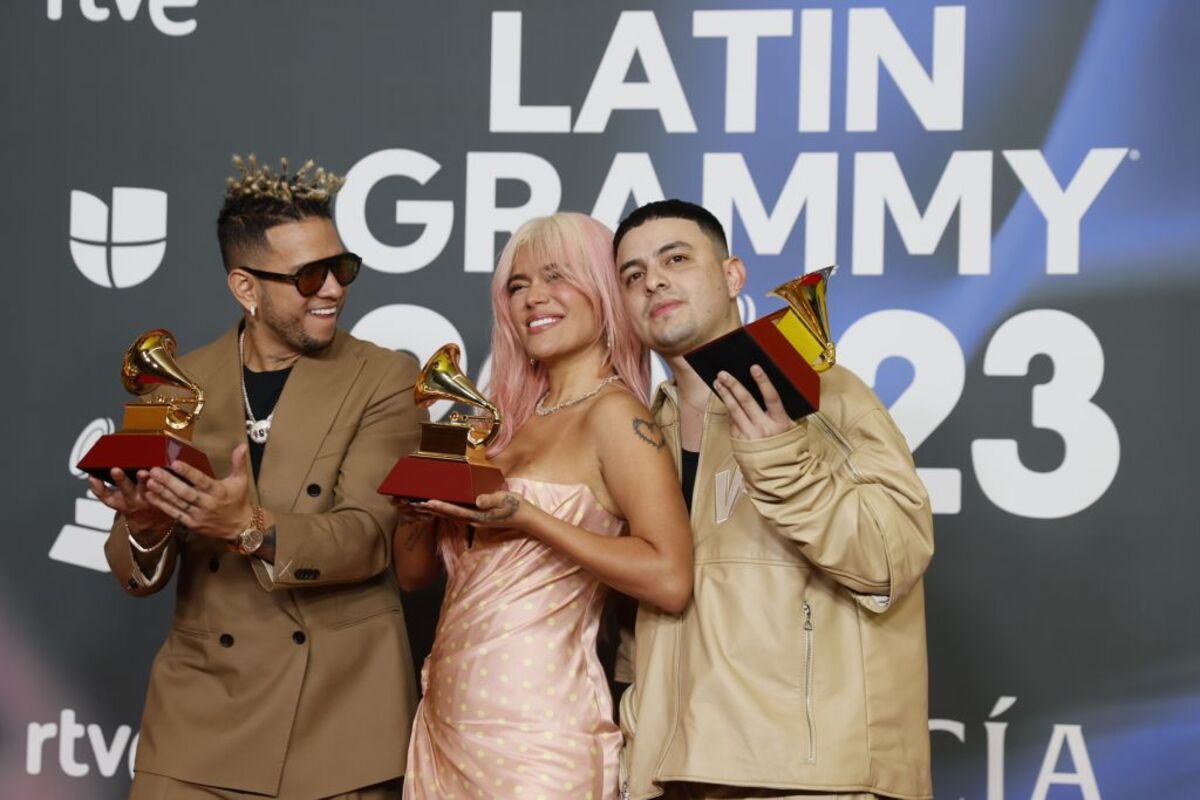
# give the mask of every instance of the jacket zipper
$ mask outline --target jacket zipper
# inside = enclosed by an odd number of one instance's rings
[[[816,763],[815,717],[813,707],[814,637],[812,619],[812,609],[810,604],[806,599],[803,603],[804,621],[805,655],[804,678],[804,693],[805,711],[809,742],[808,763]]]
[[[627,749],[623,746],[619,752],[619,776],[620,780],[619,795],[620,800],[629,800],[629,787],[628,754]]]
[[[840,450],[843,456],[843,462],[856,483],[862,483],[866,481],[850,459],[852,449],[849,443],[839,431],[818,412],[810,414],[809,419],[816,421],[823,430]]]

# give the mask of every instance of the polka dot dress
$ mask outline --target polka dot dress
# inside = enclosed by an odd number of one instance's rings
[[[469,550],[463,541],[442,549],[447,562],[448,584],[433,648],[422,670],[423,700],[417,711],[404,786],[405,800],[450,800],[518,798],[522,800],[611,800],[617,796],[620,731],[612,722],[612,700],[594,647],[606,588],[571,561],[535,539],[498,529],[479,529]],[[592,532],[618,536],[624,523],[604,509],[586,486],[510,477],[507,486],[552,515]]]

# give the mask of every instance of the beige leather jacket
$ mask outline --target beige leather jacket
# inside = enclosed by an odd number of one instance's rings
[[[695,551],[694,599],[685,612],[675,617],[642,605],[636,622],[635,683],[622,698],[621,715],[627,739],[628,798],[659,797],[664,782],[683,781],[835,793],[870,792],[898,798],[932,797],[927,719],[927,669],[922,575],[933,553],[931,508],[902,435],[871,390],[847,369],[836,367],[822,375],[821,409],[784,434],[756,441],[731,441],[727,413],[714,394],[707,407],[691,514]],[[680,441],[674,387],[663,384],[657,391],[652,410],[679,462]]]

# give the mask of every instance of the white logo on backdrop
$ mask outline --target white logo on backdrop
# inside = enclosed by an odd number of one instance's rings
[[[28,775],[40,775],[44,772],[51,772],[56,750],[59,769],[67,776],[78,778],[91,774],[93,763],[101,776],[108,778],[116,775],[124,760],[128,777],[132,779],[140,735],[128,724],[119,725],[110,738],[99,724],[85,724],[80,722],[75,709],[62,709],[57,722],[30,722],[26,729],[27,744],[25,770]],[[88,741],[84,746],[79,743],[84,740]]]
[[[144,4],[147,8],[150,21],[160,33],[170,36],[184,36],[196,31],[197,23],[196,19],[173,19],[167,16],[168,9],[194,8],[199,0],[110,0],[122,21],[129,22],[135,20]],[[113,8],[106,7],[100,0],[78,0],[79,13],[90,22],[103,22],[109,19]],[[64,9],[64,0],[46,0],[47,18],[52,21],[62,20]]]
[[[114,518],[115,513],[99,501],[88,489],[83,496],[75,500],[74,523],[64,524],[49,552],[49,557],[53,560],[103,572],[109,571],[103,548]],[[99,417],[86,425],[72,448],[67,467],[73,476],[80,479],[87,478],[86,474],[76,469],[75,465],[101,436],[113,432],[115,423],[110,419]]]
[[[144,282],[158,269],[165,254],[167,229],[167,194],[161,190],[129,187],[115,187],[112,191],[111,207],[99,198],[86,192],[75,190],[71,192],[70,215],[70,249],[75,265],[86,278],[96,284],[108,288],[128,288]]]
[[[452,343],[460,348],[460,368],[467,373],[470,361],[465,343],[453,323],[436,311],[418,305],[396,304],[378,308],[363,316],[350,331],[352,335],[385,348],[410,353],[423,365],[443,344]],[[436,421],[447,413],[454,404],[449,401],[438,401],[429,406],[430,418]],[[490,357],[481,368],[476,384],[484,388],[490,376]]]
[[[748,324],[756,320],[757,316],[756,304],[751,296],[740,293],[736,300],[741,318],[743,324]]]

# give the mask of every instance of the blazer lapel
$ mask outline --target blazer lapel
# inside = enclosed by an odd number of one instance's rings
[[[292,509],[307,474],[322,442],[336,419],[345,397],[362,367],[362,359],[349,351],[346,333],[338,331],[332,344],[317,354],[300,358],[294,366],[275,409],[270,433],[260,470],[258,493],[262,506],[288,511]]]
[[[218,478],[226,478],[231,470],[231,454],[236,447],[246,442],[244,401],[242,393],[242,376],[237,343],[240,326],[236,326],[219,339],[206,362],[195,364],[196,377],[206,394],[206,406],[200,418],[207,429],[204,439],[207,454]],[[247,464],[250,481],[250,491],[252,502],[259,502],[257,489],[252,471]]]

